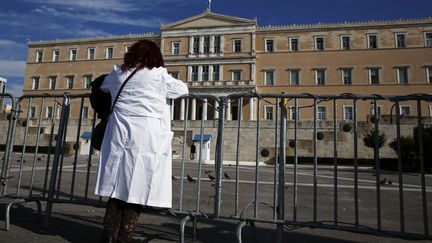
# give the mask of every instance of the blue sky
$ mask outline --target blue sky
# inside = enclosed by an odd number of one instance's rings
[[[158,32],[160,24],[168,23],[199,14],[207,8],[208,0],[51,0],[1,0],[0,7],[0,77],[8,78],[7,91],[17,96],[21,95],[27,51],[26,40],[49,40],[69,38],[133,33]],[[257,18],[259,26],[327,22],[374,20],[432,17],[432,0],[303,0],[299,1],[283,0],[212,0],[212,12],[246,18]]]

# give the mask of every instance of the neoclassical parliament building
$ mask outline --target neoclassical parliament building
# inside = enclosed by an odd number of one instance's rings
[[[259,26],[256,19],[248,19],[223,15],[207,11],[198,15],[161,26],[160,33],[137,34],[58,40],[28,41],[28,55],[23,94],[47,93],[54,94],[90,92],[90,82],[97,76],[110,72],[114,64],[121,64],[125,53],[132,44],[141,39],[149,39],[160,45],[166,67],[171,75],[187,83],[192,93],[222,97],[234,93],[254,92],[279,94],[283,92],[289,94],[311,93],[316,94],[333,94],[352,93],[364,95],[376,94],[387,95],[401,95],[419,93],[432,94],[432,18],[408,20],[353,22],[274,26]],[[274,119],[275,104],[260,102],[256,98],[244,100],[241,120]],[[189,103],[190,119],[216,119],[219,113],[212,108],[214,101],[202,102],[192,98]],[[338,102],[337,120],[351,120],[353,111],[352,101]],[[55,116],[53,107],[46,104],[41,112],[37,104],[30,106],[30,117],[40,114],[48,118]],[[186,102],[182,100],[176,100],[172,107],[172,119],[182,120]],[[332,103],[318,105],[318,120],[332,119]],[[227,105],[225,112],[227,120],[237,120],[238,102],[232,102]],[[401,103],[400,112],[407,116],[416,115],[416,103]],[[358,105],[358,120],[366,120],[372,111],[369,104]],[[82,116],[89,119],[93,117],[87,100],[83,107]],[[381,115],[390,114],[391,104],[383,103],[378,110]],[[299,111],[299,120],[309,120],[314,118],[310,111]],[[423,116],[432,116],[432,107],[429,103],[422,106]],[[72,115],[79,115],[79,105],[72,106]],[[261,112],[256,111],[259,103]]]

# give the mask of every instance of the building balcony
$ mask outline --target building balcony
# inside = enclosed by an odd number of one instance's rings
[[[237,86],[250,86],[255,85],[255,82],[252,80],[235,80],[237,81],[229,80],[223,80],[221,81],[186,81],[186,84],[190,87],[218,87]]]

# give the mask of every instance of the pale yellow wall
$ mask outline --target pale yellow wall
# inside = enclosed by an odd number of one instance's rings
[[[304,93],[327,94],[355,93],[365,95],[376,93],[384,95],[400,95],[416,93],[432,93],[432,85],[427,83],[425,67],[432,66],[432,48],[424,48],[424,33],[428,31],[432,32],[432,23],[418,23],[414,21],[411,25],[395,22],[387,26],[371,23],[362,27],[345,25],[341,26],[320,27],[314,26],[294,29],[289,27],[272,29],[260,28],[256,31],[255,43],[252,42],[252,34],[239,33],[222,35],[223,41],[222,56],[188,57],[189,49],[189,36],[171,37],[165,38],[163,42],[157,37],[149,38],[159,44],[163,43],[162,51],[165,61],[170,63],[167,68],[169,72],[178,72],[180,80],[187,80],[188,66],[192,62],[203,60],[203,65],[208,61],[217,64],[227,60],[237,60],[232,64],[221,64],[223,75],[221,81],[231,80],[233,70],[242,70],[242,80],[249,81],[252,70],[250,63],[244,63],[244,60],[256,60],[255,84],[258,93],[282,93],[297,94]],[[27,67],[24,86],[24,94],[47,92],[60,94],[64,92],[90,92],[84,89],[83,76],[91,73],[94,77],[110,71],[113,64],[122,64],[125,46],[133,44],[137,39],[120,39],[105,39],[89,41],[49,42],[29,46]],[[408,67],[409,84],[396,84],[396,67]],[[368,67],[380,67],[380,85],[370,85]],[[318,68],[326,69],[326,83],[323,87],[315,85],[315,71]],[[289,69],[300,69],[300,85],[292,87],[289,83]],[[274,70],[276,83],[272,86],[264,86],[264,70]],[[352,85],[342,85],[342,68],[352,68]],[[395,48],[395,33],[406,33],[406,48]],[[367,34],[378,34],[378,49],[367,49]],[[314,51],[314,36],[325,36],[325,51]],[[365,120],[370,113],[369,103],[359,104],[359,120]],[[275,53],[264,53],[264,41],[267,37],[275,40]],[[351,50],[341,50],[340,36],[349,34],[351,38]],[[289,52],[289,37],[299,37],[299,52]],[[64,89],[66,75],[75,75],[74,91]],[[57,76],[57,87],[55,91],[48,90],[48,78],[51,74]],[[40,77],[40,90],[31,91],[31,79],[34,75]],[[242,39],[242,53],[233,53],[233,39]],[[171,55],[171,44],[175,41],[181,42],[180,55]],[[114,59],[105,60],[105,50],[106,46],[114,46]],[[87,47],[96,47],[96,60],[87,60]],[[69,61],[69,52],[70,48],[78,48],[78,61]],[[55,63],[51,61],[53,49],[60,49],[60,61]],[[36,50],[44,50],[43,63],[35,63]],[[312,119],[312,110],[305,109],[300,115],[301,119]],[[390,114],[392,104],[383,102],[382,107],[383,114]],[[338,119],[342,119],[342,107],[347,103],[341,100],[338,104]],[[328,103],[327,118],[332,118],[332,104]],[[245,100],[244,118],[248,118],[248,106]],[[424,115],[429,115],[428,105],[424,104]],[[410,111],[414,115],[416,111],[413,103]],[[256,53],[252,52],[252,44],[256,46]],[[264,112],[262,108],[260,117],[264,117]],[[269,104],[261,103],[261,108]]]

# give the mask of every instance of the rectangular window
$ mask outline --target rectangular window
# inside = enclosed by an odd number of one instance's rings
[[[316,83],[318,85],[325,85],[325,69],[317,69],[316,71],[315,69],[315,73]]]
[[[214,48],[213,52],[216,53],[220,53],[221,51],[221,36],[219,35],[215,35],[214,38]]]
[[[274,50],[274,40],[272,39],[269,39],[265,40],[265,51],[268,52],[273,52]]]
[[[85,89],[89,89],[91,88],[92,76],[93,75],[85,75],[84,78],[84,87]]]
[[[82,119],[88,119],[89,111],[89,107],[83,107],[82,114]]]
[[[213,65],[213,81],[219,81],[220,79],[220,66],[218,65]]]
[[[274,85],[274,71],[266,71],[264,72],[264,76],[265,80],[264,81],[265,85]]]
[[[58,62],[59,60],[60,50],[53,50],[52,56],[53,54],[52,59],[53,62]]]
[[[341,49],[346,50],[352,49],[351,48],[351,43],[350,36],[341,36]]]
[[[203,53],[204,53],[208,54],[210,51],[210,36],[204,36],[203,47]]]
[[[235,70],[233,71],[232,72],[232,80],[235,81],[240,81],[241,79],[241,70]]]
[[[194,36],[196,37],[193,37],[193,54],[197,54],[199,53],[200,39],[198,36]]]
[[[52,77],[49,77],[49,89],[52,90],[56,89],[56,78],[58,77],[54,76],[50,76]]]
[[[191,69],[192,69],[191,74],[191,81],[198,81],[198,66],[192,66]]]
[[[299,74],[300,70],[290,70],[290,84],[294,86],[299,85],[300,83],[300,79]]]
[[[112,47],[106,47],[106,59],[111,59],[113,58],[113,54],[114,48]]]
[[[265,111],[265,120],[273,120],[273,112],[274,108],[271,106],[266,106],[264,107]]]
[[[74,76],[66,76],[66,89],[73,89],[74,83]]]
[[[94,60],[95,58],[95,48],[88,48],[87,51],[87,59],[90,60]]]
[[[46,118],[52,118],[53,116],[53,107],[46,107]]]
[[[398,33],[396,34],[395,35],[396,47],[398,48],[402,48],[406,47],[405,38],[405,34],[403,33]]]
[[[298,107],[297,106],[297,111],[295,106],[290,106],[290,118],[291,120],[295,120],[296,118],[297,113],[298,115],[298,119],[297,117],[298,121],[300,119],[300,115]]]
[[[378,40],[377,35],[373,34],[369,34],[368,36],[367,34],[368,44],[368,48],[371,49],[377,49],[378,47]]]
[[[344,119],[345,121],[349,120],[353,120],[353,107],[351,106],[345,106],[343,107],[344,113]]]
[[[299,39],[297,38],[291,38],[289,39],[290,45],[290,51],[298,51],[299,49]]]
[[[239,39],[235,39],[237,40],[233,40],[233,52],[240,53],[242,48],[242,44],[241,46],[242,41]]]
[[[324,37],[315,37],[315,50],[324,50]]]
[[[398,83],[401,84],[408,84],[409,80],[408,79],[408,68],[397,68],[397,75]]]
[[[35,118],[36,116],[36,107],[35,106],[31,106],[30,109],[30,118]]]
[[[425,35],[425,47],[432,47],[432,32],[426,32]]]
[[[326,120],[326,107],[320,106],[318,107],[317,108],[317,120]]]
[[[33,90],[37,90],[39,89],[40,77],[33,77],[32,80],[32,88]]]
[[[400,108],[400,115],[404,117],[406,117],[410,116],[410,106],[405,105],[401,105]]]
[[[169,73],[173,78],[178,79],[179,75],[179,72],[169,72]]]
[[[180,42],[172,42],[172,55],[179,55],[180,51]]]
[[[77,49],[70,49],[70,59],[68,60],[72,61],[75,61],[77,58]]]
[[[380,82],[380,72],[379,68],[370,68],[369,71],[369,78],[370,84],[379,84]]]
[[[352,83],[352,70],[350,69],[342,69],[342,80],[344,85],[351,85]]]
[[[209,79],[209,66],[207,65],[203,65],[202,68],[202,81],[208,81]]]
[[[43,51],[37,51],[36,54],[36,60],[34,61],[38,62],[42,62],[43,58]]]
[[[432,67],[427,67],[426,70],[427,78],[427,82],[430,84],[432,84]]]
[[[377,115],[380,116],[381,116],[382,112],[382,107],[381,105],[377,105]],[[371,111],[372,115],[375,115],[375,111],[374,107],[375,107],[373,103],[371,105]]]

